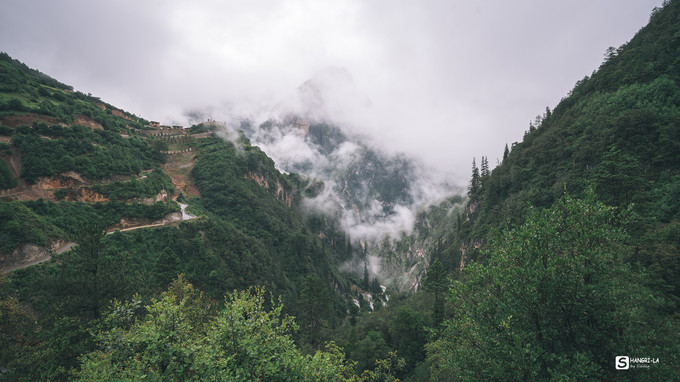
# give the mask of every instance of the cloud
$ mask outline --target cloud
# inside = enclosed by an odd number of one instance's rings
[[[547,106],[554,107],[576,82],[599,66],[606,48],[627,42],[647,21],[651,9],[663,1],[578,0],[559,3],[534,0],[472,2],[383,0],[321,2],[309,0],[191,1],[168,0],[100,2],[73,0],[54,2],[34,0],[4,0],[0,6],[0,47],[12,56],[86,93],[90,92],[118,106],[149,119],[180,123],[186,111],[204,108],[254,110],[278,102],[312,76],[328,67],[347,68],[357,91],[372,103],[366,108],[355,93],[339,93],[335,115],[344,115],[353,129],[382,142],[385,147],[416,155],[429,165],[447,173],[460,184],[467,182],[469,165],[473,156],[501,157],[504,144],[520,140],[530,121]]]

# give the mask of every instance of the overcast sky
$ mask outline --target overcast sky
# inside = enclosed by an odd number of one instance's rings
[[[607,47],[623,45],[647,22],[652,8],[661,5],[661,0],[581,0],[397,1],[393,0],[301,1],[246,0],[226,1],[179,1],[3,0],[0,4],[0,50],[61,81],[147,119],[181,123],[182,114],[193,108],[215,107],[217,116],[284,98],[306,80],[329,67],[346,69],[353,79],[353,86],[370,100],[370,115],[354,114],[353,127],[372,135],[391,148],[420,156],[426,162],[458,173],[462,179],[467,179],[472,158],[487,155],[492,166],[501,155],[505,144],[520,141],[531,120],[548,106],[553,108],[578,80],[592,73],[602,61]]]

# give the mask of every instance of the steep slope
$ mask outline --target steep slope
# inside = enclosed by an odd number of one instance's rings
[[[492,229],[501,227],[508,222],[515,224],[522,222],[530,207],[547,208],[566,191],[578,196],[589,186],[594,187],[600,201],[622,208],[632,203],[638,218],[634,226],[629,227],[633,236],[630,243],[636,261],[642,262],[661,277],[669,293],[680,297],[680,255],[680,202],[680,53],[680,3],[673,1],[652,13],[649,24],[640,30],[631,41],[616,49],[610,47],[606,59],[597,71],[577,83],[573,90],[552,111],[548,109],[532,123],[522,142],[513,144],[502,163],[489,174],[480,176],[477,168],[471,185],[468,212],[457,231],[448,241],[448,252],[464,252],[467,256],[476,257],[475,248],[488,237]]]
[[[352,248],[343,232],[331,224],[313,227],[300,211],[308,181],[279,172],[271,159],[239,133],[232,141],[215,138],[212,129],[197,125],[190,129],[164,129],[73,89],[3,54],[0,58],[0,70],[3,80],[0,96],[0,178],[3,188],[0,195],[0,267],[52,256],[51,261],[12,272],[0,291],[29,306],[38,325],[22,335],[39,340],[25,344],[24,352],[11,355],[12,362],[37,362],[44,366],[33,369],[20,367],[20,375],[33,380],[64,379],[80,354],[93,348],[86,329],[105,313],[112,299],[127,299],[136,294],[147,300],[161,292],[180,272],[214,301],[223,298],[225,291],[262,285],[284,301],[286,313],[297,316],[303,328],[297,338],[309,346],[320,347],[328,329],[339,324],[351,303],[351,280],[336,266],[351,256]],[[150,223],[180,211],[174,197],[187,202],[196,219],[129,231],[116,230]],[[80,244],[61,254],[51,251],[69,241]],[[65,336],[73,339],[56,346]]]
[[[303,185],[301,205],[308,215],[315,216],[314,225],[319,229],[339,227],[347,234],[352,245],[361,250],[355,251],[352,261],[344,264],[344,269],[351,270],[357,278],[362,278],[364,263],[372,265],[368,269],[370,279],[378,279],[392,289],[412,290],[428,262],[422,255],[422,242],[415,246],[410,246],[409,253],[382,250],[386,242],[403,247],[393,242],[410,233],[416,221],[418,212],[432,203],[439,203],[447,197],[460,192],[453,187],[432,168],[428,168],[415,158],[390,150],[373,138],[363,135],[359,126],[370,121],[370,102],[352,82],[351,75],[345,69],[333,69],[320,73],[304,83],[285,100],[274,107],[260,124],[256,118],[246,120],[239,125],[248,138],[275,160],[277,168],[300,180]],[[416,273],[409,270],[414,264],[417,269]],[[232,135],[225,126],[226,135]],[[405,272],[411,276],[402,277]],[[356,121],[363,118],[367,121]]]
[[[40,258],[47,259],[50,249],[57,250],[74,235],[79,221],[96,220],[109,229],[129,226],[131,221],[141,225],[162,219],[180,209],[174,202],[168,202],[167,193],[174,194],[174,189],[168,177],[160,171],[151,171],[165,162],[165,155],[142,132],[146,122],[90,95],[86,95],[1,53],[0,58],[0,179],[0,239],[0,265],[15,266]],[[57,199],[70,202],[56,204]]]

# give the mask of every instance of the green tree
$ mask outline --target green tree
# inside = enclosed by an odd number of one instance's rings
[[[444,319],[444,310],[446,293],[448,290],[450,282],[439,260],[435,259],[428,269],[422,283],[424,290],[431,293],[434,297],[434,301],[432,307],[432,320],[435,328],[439,328]]]
[[[597,191],[607,202],[613,205],[624,205],[633,202],[633,196],[639,194],[640,190],[645,189],[644,185],[645,180],[642,174],[642,167],[636,159],[630,155],[621,151],[618,147],[612,146],[609,151],[604,154],[597,169],[596,176]]]
[[[476,160],[477,159],[473,158],[472,169],[472,175],[468,192],[468,196],[472,198],[477,195],[481,188],[481,178],[480,174],[479,169],[476,164]]]
[[[17,182],[13,175],[9,166],[6,160],[5,160],[0,157],[0,189],[7,189],[15,187],[17,184]]]
[[[454,282],[450,299],[454,306],[454,316],[448,323],[442,338],[428,346],[428,358],[433,376],[440,379],[455,378],[465,380],[578,380],[615,378],[613,364],[616,354],[664,354],[668,359],[666,364],[639,374],[630,373],[631,378],[657,380],[672,379],[670,368],[676,362],[678,352],[677,327],[658,313],[665,305],[662,297],[650,289],[645,274],[634,270],[626,261],[625,233],[622,228],[629,210],[618,215],[614,209],[595,201],[594,194],[591,189],[584,200],[578,200],[566,195],[551,208],[543,211],[533,211],[524,225],[502,233],[490,244],[488,264],[470,264],[466,270],[467,280]]]
[[[126,258],[123,254],[106,252],[103,240],[107,234],[98,222],[91,222],[81,226],[73,236],[73,241],[78,244],[71,250],[56,256],[62,264],[59,268],[60,271],[52,276],[51,285],[64,313],[81,317],[87,319],[99,318],[103,310],[112,298],[124,295],[127,288],[126,280],[128,276],[126,265]]]
[[[6,380],[18,379],[18,364],[20,356],[24,353],[34,339],[32,337],[35,330],[35,321],[21,305],[17,299],[7,293],[7,280],[5,275],[0,270],[0,380],[8,379]]]
[[[376,367],[371,370],[365,370],[357,380],[363,382],[371,382],[375,381],[388,382],[396,382],[401,381],[394,375],[403,370],[406,364],[404,358],[398,358],[396,351],[391,351],[384,359],[376,360],[375,363]]]
[[[303,333],[310,344],[315,348],[319,346],[320,340],[320,332],[324,322],[323,318],[327,315],[330,310],[330,295],[327,287],[319,277],[315,275],[308,275],[303,279],[300,294],[301,323],[304,329]]]
[[[390,329],[392,346],[405,361],[405,365],[404,372],[408,374],[417,364],[425,358],[425,353],[424,346],[427,342],[427,333],[425,327],[425,320],[423,314],[408,308],[400,308],[394,316]]]
[[[293,318],[282,314],[283,305],[267,297],[263,287],[228,294],[223,307],[215,314],[211,314],[206,300],[202,300],[193,290],[191,286],[180,278],[169,290],[146,307],[147,314],[141,319],[136,319],[129,313],[136,310],[134,301],[114,304],[111,312],[104,320],[111,326],[97,335],[99,349],[82,356],[80,370],[74,374],[81,381],[121,380],[128,381],[144,379],[170,381],[201,380],[248,381],[255,380],[278,381],[339,381],[352,379],[354,364],[346,362],[340,348],[331,343],[327,345],[325,351],[318,351],[313,355],[302,356],[290,336],[297,328]]]
[[[169,247],[165,247],[160,254],[158,254],[155,262],[153,275],[156,279],[156,285],[166,285],[177,277],[180,272],[181,264],[180,260],[176,253]]]
[[[481,163],[481,173],[480,175],[482,179],[483,179],[487,178],[490,174],[489,166],[488,163],[488,159],[486,156],[482,156]]]
[[[390,348],[380,332],[372,330],[367,333],[366,336],[355,344],[351,353],[351,358],[357,361],[357,371],[360,372],[367,370],[374,366],[376,361],[382,359],[387,356],[391,349]]]
[[[362,286],[361,286],[363,290],[368,291],[370,290],[370,284],[369,275],[366,262],[365,261],[364,266],[362,282]]]

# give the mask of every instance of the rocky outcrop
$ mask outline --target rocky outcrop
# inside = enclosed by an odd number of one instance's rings
[[[75,188],[71,187],[66,190],[66,195],[63,200],[70,201],[79,201],[87,203],[106,202],[110,200],[103,195],[89,188],[85,187],[81,187]]]
[[[40,115],[33,113],[23,115],[10,115],[3,117],[1,121],[3,125],[15,128],[22,125],[26,125],[31,126],[34,121],[44,122],[48,124],[57,124],[60,122],[56,118]]]
[[[9,270],[37,263],[46,260],[50,258],[50,249],[34,244],[26,244],[16,249],[9,254],[4,254],[0,253],[0,268]]]
[[[293,195],[289,192],[285,190],[277,178],[277,182],[276,184],[277,188],[276,193],[276,197],[277,199],[285,202],[288,207],[291,207],[293,203]]]
[[[134,199],[127,202],[139,202],[146,205],[150,205],[155,203],[157,202],[161,202],[168,203],[171,199],[171,197],[170,197],[165,189],[163,189],[155,196],[154,197],[142,198]]]
[[[276,182],[275,198],[284,202],[288,207],[292,207],[294,203],[294,197],[293,193],[285,189],[281,183],[279,179],[277,179]],[[268,180],[263,176],[253,172],[248,172],[245,176],[245,178],[250,179],[256,182],[259,186],[269,190],[270,186]]]
[[[269,189],[269,185],[267,180],[261,175],[257,174],[253,172],[248,172],[245,177],[254,181],[261,187],[266,188],[264,189]]]
[[[112,115],[131,121],[134,121],[134,119],[125,114],[119,110],[115,109],[112,109],[111,111]]]
[[[77,125],[84,126],[88,127],[94,130],[103,130],[103,126],[92,119],[83,115],[76,114],[75,116],[74,114],[74,121],[73,125]]]

